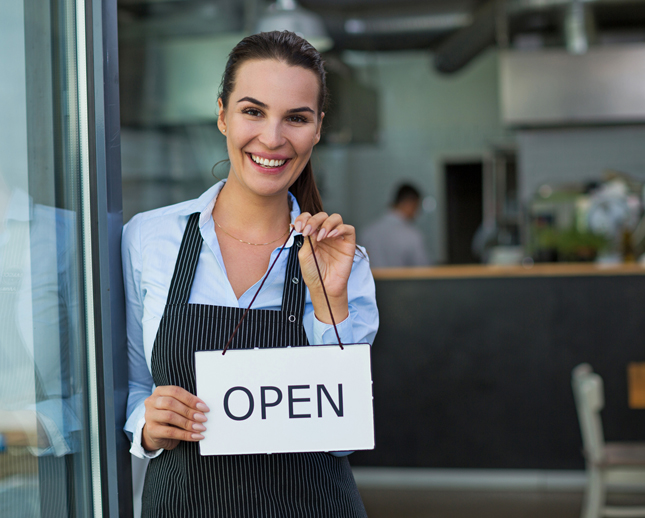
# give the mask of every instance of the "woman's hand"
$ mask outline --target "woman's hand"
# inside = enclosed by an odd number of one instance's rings
[[[329,215],[323,212],[314,215],[304,213],[297,217],[294,223],[296,231],[301,232],[305,238],[303,245],[299,253],[299,260],[304,280],[310,292],[316,317],[322,322],[331,324],[332,322],[312,253],[312,248],[309,243],[310,235],[320,271],[336,323],[343,321],[348,315],[348,308],[347,285],[353,262],[356,246],[356,236],[354,227],[344,224],[340,215],[336,214]]]
[[[145,423],[142,433],[142,446],[150,452],[161,448],[169,450],[173,449],[182,441],[197,442],[205,437],[201,434],[207,428],[202,424],[208,420],[204,414],[210,410],[201,399],[180,387],[174,386],[160,386],[155,388],[153,394],[145,400]]]

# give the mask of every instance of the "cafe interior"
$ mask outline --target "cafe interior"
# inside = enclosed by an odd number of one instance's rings
[[[320,141],[311,159],[326,211],[339,213],[360,232],[387,211],[397,184],[411,182],[422,194],[415,226],[423,236],[431,264],[417,267],[373,269],[381,324],[371,352],[376,449],[356,452],[349,458],[370,518],[555,517],[645,516],[645,317],[645,147],[645,0],[297,0],[118,0],[118,24],[123,209],[124,223],[136,213],[196,197],[227,173],[225,139],[216,127],[218,86],[229,50],[245,35],[264,30],[287,29],[300,33],[325,54],[331,98]],[[133,493],[140,494],[144,464],[133,458]]]

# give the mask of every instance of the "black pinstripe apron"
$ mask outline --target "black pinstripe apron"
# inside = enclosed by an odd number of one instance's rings
[[[303,453],[225,456],[200,456],[198,443],[181,442],[178,446],[151,460],[147,470],[143,495],[143,517],[160,518],[224,517],[228,518],[247,517],[339,518],[367,516],[346,457],[337,458],[326,453]],[[190,293],[203,241],[199,229],[199,212],[190,216],[181,244],[166,305],[152,351],[152,374],[156,386],[177,385],[195,394],[195,351],[223,349],[245,309],[188,303]],[[302,322],[306,292],[297,257],[298,248],[302,245],[302,237],[297,235],[295,245],[289,250],[281,311],[251,309],[229,348],[275,347],[308,344]]]

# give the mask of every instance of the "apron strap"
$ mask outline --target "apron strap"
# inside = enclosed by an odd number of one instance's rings
[[[305,302],[306,286],[303,280],[298,257],[298,253],[303,244],[304,240],[303,235],[294,236],[294,243],[288,256],[285,277],[285,281],[283,290],[282,311],[288,314],[296,317],[296,322],[301,323],[304,314]]]
[[[182,240],[175,267],[170,287],[167,301],[167,305],[184,304],[188,303],[189,297],[197,266],[199,256],[203,242],[203,239],[199,231],[199,225],[200,213],[197,212],[190,215]]]

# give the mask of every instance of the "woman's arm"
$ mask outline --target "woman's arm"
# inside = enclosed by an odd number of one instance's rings
[[[355,231],[352,226],[343,224],[342,219],[338,214],[329,216],[322,212],[312,217],[309,213],[302,213],[294,222],[297,231],[302,231],[305,241],[299,253],[299,258],[303,277],[309,290],[315,315],[305,315],[305,327],[308,332],[311,328],[310,342],[316,344],[338,343],[314,259],[311,252],[313,247],[342,343],[372,343],[378,328],[378,311],[376,306],[374,282],[367,257],[362,249],[357,249],[355,242]]]
[[[200,432],[206,430],[203,424],[207,419],[203,413],[210,410],[200,399],[180,387],[170,386],[155,387],[146,359],[143,338],[144,295],[142,290],[141,229],[140,219],[136,216],[124,228],[122,244],[122,256],[126,302],[126,318],[128,345],[129,375],[128,419],[126,423],[125,430],[132,440],[131,452],[138,457],[153,457],[159,454],[162,449],[173,449],[181,440],[195,442],[203,438]]]
[[[152,394],[153,386],[153,380],[146,362],[143,339],[143,296],[141,288],[141,280],[142,270],[141,265],[140,224],[137,215],[124,227],[122,241],[122,260],[126,306],[126,320],[128,351],[129,383],[129,390],[127,406],[127,419],[124,430],[132,442],[131,453],[141,458],[157,456],[160,452],[146,452],[141,443],[141,432],[145,422],[145,411],[144,400]]]

